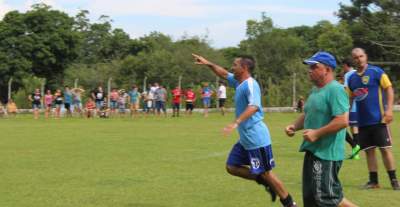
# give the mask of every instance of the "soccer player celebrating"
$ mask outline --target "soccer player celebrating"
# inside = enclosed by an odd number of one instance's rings
[[[391,137],[388,126],[393,120],[393,111],[394,94],[391,82],[388,77],[381,68],[368,64],[368,60],[367,55],[363,49],[359,48],[354,48],[352,52],[353,61],[357,69],[357,73],[353,73],[349,78],[348,85],[352,99],[356,101],[358,117],[359,135],[360,148],[366,152],[369,175],[369,182],[364,186],[366,189],[379,188],[378,177],[378,169],[375,148],[379,147],[393,190],[400,190],[400,186],[396,177],[395,162],[392,150]]]
[[[233,147],[228,158],[226,168],[228,172],[232,175],[255,181],[260,184],[264,185],[266,189],[271,195],[274,202],[277,193],[280,198],[280,200],[284,207],[294,207],[296,205],[291,196],[287,191],[282,183],[272,171],[275,164],[272,154],[271,141],[268,129],[263,121],[263,109],[261,103],[261,97],[260,88],[256,80],[251,77],[251,73],[255,66],[254,58],[247,56],[240,56],[235,59],[232,67],[233,73],[229,73],[226,69],[213,63],[198,55],[192,53],[197,65],[207,65],[217,75],[222,78],[227,79],[230,86],[233,86],[236,90],[235,98],[236,112],[236,119],[224,128],[224,133],[228,134],[237,128],[240,135],[239,141]]]

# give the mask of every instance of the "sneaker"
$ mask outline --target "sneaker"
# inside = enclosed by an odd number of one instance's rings
[[[360,146],[358,145],[357,145],[353,148],[352,149],[352,153],[348,158],[348,159],[359,160],[360,158],[359,153],[361,150]]]
[[[380,187],[378,183],[374,183],[370,181],[368,182],[361,188],[366,189],[375,189],[380,188]]]
[[[297,207],[297,205],[294,201],[291,205],[285,207]]]
[[[395,190],[400,190],[400,186],[398,180],[395,179],[391,181],[391,185],[394,191]]]

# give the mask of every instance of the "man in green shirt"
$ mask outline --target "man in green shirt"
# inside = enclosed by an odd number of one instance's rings
[[[319,52],[302,63],[309,65],[309,77],[314,86],[306,102],[303,114],[292,124],[287,126],[285,131],[288,136],[293,136],[297,130],[304,129],[303,134],[304,140],[299,150],[305,153],[303,168],[303,197],[304,207],[352,207],[356,205],[344,198],[341,185],[338,176],[344,157],[345,130],[347,126],[348,122],[349,100],[346,92],[341,84],[334,80],[334,70],[336,67],[336,60],[332,55],[326,52]]]

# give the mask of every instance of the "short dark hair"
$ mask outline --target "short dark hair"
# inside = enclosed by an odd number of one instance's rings
[[[236,57],[239,58],[240,58],[240,62],[242,67],[245,66],[249,69],[249,72],[252,72],[254,70],[255,66],[255,60],[252,56],[248,55],[240,55]]]
[[[342,63],[342,64],[346,65],[350,67],[353,67],[353,60],[349,58],[347,58],[343,60]]]

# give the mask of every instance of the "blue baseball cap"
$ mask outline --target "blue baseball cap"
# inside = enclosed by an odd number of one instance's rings
[[[332,68],[333,69],[335,69],[337,65],[336,61],[334,56],[327,52],[325,52],[321,51],[316,53],[311,57],[310,58],[303,61],[303,63],[309,65],[313,65],[319,63],[326,65]]]

